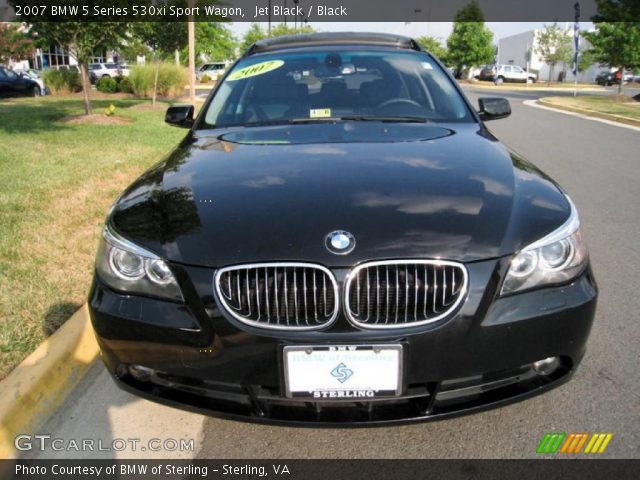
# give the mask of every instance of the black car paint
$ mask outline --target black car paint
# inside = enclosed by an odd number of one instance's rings
[[[110,215],[113,227],[127,238],[168,260],[183,292],[185,304],[115,293],[96,276],[89,297],[90,312],[106,365],[120,386],[143,396],[175,406],[236,418],[280,423],[363,424],[433,419],[477,410],[522,399],[561,384],[571,376],[583,356],[596,305],[597,288],[589,267],[572,282],[499,298],[499,289],[513,253],[560,226],[569,216],[569,206],[558,186],[538,169],[499,143],[473,112],[478,123],[424,124],[384,124],[335,121],[315,124],[198,130],[198,120],[175,151],[125,190]],[[275,332],[242,325],[219,308],[211,281],[217,267],[257,261],[305,260],[331,267],[341,289],[349,268],[365,260],[434,257],[465,262],[470,280],[468,298],[454,316],[428,326],[377,331],[355,329],[342,314],[326,332]],[[402,398],[368,404],[298,404],[283,399],[282,347],[287,344],[356,344],[374,341],[403,343],[406,365]],[[347,256],[331,255],[324,247],[324,235],[335,229],[346,229],[358,238],[357,248]],[[562,358],[562,368],[549,378],[527,376],[532,362],[554,355]],[[152,382],[139,382],[127,374],[126,366],[136,363],[163,373]],[[451,402],[438,400],[451,394],[446,385],[463,385],[466,393],[474,375],[481,379],[472,394],[462,393]],[[412,396],[419,386],[426,394]]]
[[[37,82],[25,75],[21,75],[17,73],[8,70],[1,66],[2,71],[0,74],[0,98],[27,96],[36,96],[40,95],[40,87]]]
[[[123,194],[112,215],[112,225],[128,239],[172,261],[185,264],[216,267],[245,262],[310,260],[332,267],[346,267],[371,258],[441,258],[469,262],[511,254],[562,224],[569,214],[568,203],[556,185],[528,163],[508,151],[474,124],[428,125],[391,125],[356,122],[257,128],[244,132],[232,130],[192,132],[166,161],[142,177]],[[325,249],[324,236],[334,229],[346,229],[358,238],[358,249],[348,256],[335,256]],[[288,139],[289,145],[269,144]],[[265,134],[269,140],[252,140]]]

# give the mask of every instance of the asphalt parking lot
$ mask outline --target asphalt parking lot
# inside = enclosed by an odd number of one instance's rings
[[[488,124],[493,132],[504,142],[540,167],[564,186],[580,210],[584,235],[590,247],[593,267],[600,287],[599,305],[586,356],[574,379],[567,384],[544,395],[513,405],[482,413],[443,421],[402,426],[352,429],[313,429],[274,427],[209,418],[158,405],[139,399],[116,388],[98,361],[65,404],[40,432],[66,440],[101,439],[108,445],[113,439],[138,438],[142,447],[138,450],[78,452],[30,451],[26,458],[145,458],[166,456],[192,458],[533,458],[538,444],[545,432],[611,432],[614,436],[604,456],[614,458],[640,458],[640,372],[639,368],[640,302],[635,290],[640,288],[640,242],[640,129],[625,128],[528,106],[521,102],[538,96],[540,92],[491,92],[470,88],[466,92],[474,103],[482,95],[504,95],[511,101],[513,113],[510,118]],[[172,452],[142,450],[149,438],[194,439],[194,451]]]

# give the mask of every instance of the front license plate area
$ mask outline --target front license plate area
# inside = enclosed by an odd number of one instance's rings
[[[396,344],[386,345],[347,345],[325,346],[284,346],[283,359],[286,394],[287,398],[307,398],[319,401],[349,401],[400,396],[402,388],[402,345]]]

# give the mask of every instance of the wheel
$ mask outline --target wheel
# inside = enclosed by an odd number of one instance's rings
[[[36,85],[37,86],[32,87],[31,93],[30,96],[33,97],[39,97],[41,96],[41,92],[40,87]]]
[[[499,85],[500,84],[504,83],[504,77],[501,76],[496,79],[495,83]]]

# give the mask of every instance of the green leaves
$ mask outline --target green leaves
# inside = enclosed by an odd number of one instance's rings
[[[446,63],[447,49],[443,46],[441,44],[439,40],[433,37],[429,36],[422,36],[415,39],[421,47],[429,52],[436,57],[442,62]]]
[[[447,57],[447,62],[453,66],[460,70],[465,66],[469,67],[492,63],[495,55],[495,48],[492,42],[493,38],[493,33],[487,28],[483,22],[455,22],[453,30],[447,41],[448,52]]]

